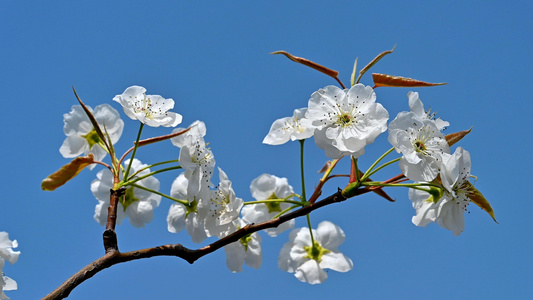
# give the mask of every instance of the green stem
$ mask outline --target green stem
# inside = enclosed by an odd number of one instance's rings
[[[143,129],[144,123],[141,122],[140,125],[137,137],[133,151],[126,171],[124,175],[124,179],[127,180],[128,178],[129,172],[130,172],[134,157],[135,157],[136,151],[138,147],[138,143],[140,139],[141,134]]]
[[[281,216],[287,212],[297,207],[302,206],[300,205],[294,205],[292,206],[288,208],[287,208],[279,213],[275,216],[274,215],[273,219],[277,218]]]
[[[301,197],[302,202],[307,202],[305,188],[304,169],[304,144],[305,140],[303,139],[298,141],[300,142],[300,170],[301,174],[302,194],[302,199]]]
[[[310,233],[311,240],[312,244],[311,242],[313,249],[315,246],[314,239],[311,225],[310,218],[309,214],[306,215],[306,216],[309,229]]]
[[[421,188],[422,187],[435,187],[440,188],[438,185],[430,183],[404,183],[406,184],[399,183],[389,184],[391,183],[373,182],[362,182],[361,185],[365,186],[369,186],[390,187],[406,187],[420,190],[428,192],[427,191],[429,190]]]
[[[186,206],[189,206],[189,201],[185,200],[182,200],[171,197],[167,195],[151,189],[145,187],[140,185],[135,184],[131,184],[133,187],[147,191],[161,196],[171,200],[182,204]]]
[[[402,157],[398,158],[397,158],[386,163],[385,163],[374,170],[368,174],[369,175],[364,177],[368,178],[380,170],[389,165],[398,162],[401,158]]]
[[[149,165],[139,170],[134,174],[132,176],[141,172],[147,169],[148,169],[161,165],[170,163],[179,162],[179,160],[177,159],[173,160],[171,160],[162,162]]]
[[[276,202],[288,203],[293,204],[299,206],[304,206],[307,204],[300,201],[289,200],[285,199],[265,199],[267,200],[263,200],[244,202],[243,205],[259,204],[264,203],[278,203]]]
[[[367,170],[364,174],[362,178],[361,177],[361,181],[365,181],[369,176],[368,174],[372,171],[375,166],[383,159],[395,149],[393,146],[392,148],[379,157]]]
[[[173,166],[175,167],[171,167],[158,170],[148,173],[138,177],[136,177],[130,180],[123,182],[119,185],[119,187],[131,185],[136,182],[138,181],[157,174],[173,170],[181,169],[183,167],[179,166]],[[136,175],[138,173],[137,171]]]

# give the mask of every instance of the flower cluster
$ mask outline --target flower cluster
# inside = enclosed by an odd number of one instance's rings
[[[399,165],[402,172],[406,177],[428,187],[410,188],[409,195],[417,214],[411,219],[415,225],[424,227],[431,222],[436,222],[441,226],[452,231],[456,236],[464,231],[464,214],[471,200],[469,196],[475,191],[469,181],[471,168],[470,153],[459,146],[454,154],[450,154],[450,150],[447,140],[441,132],[449,123],[440,119],[434,119],[434,115],[426,111],[417,93],[408,92],[410,112],[401,112],[389,125],[389,142],[393,145],[397,152],[403,154],[400,160]]]
[[[420,227],[434,222],[458,235],[464,231],[464,213],[471,201],[494,216],[488,203],[470,182],[471,162],[469,153],[459,146],[452,155],[450,145],[456,142],[442,133],[448,122],[435,118],[435,114],[425,110],[417,92],[408,92],[410,110],[401,112],[387,125],[389,113],[376,99],[374,88],[353,82],[349,89],[327,86],[312,93],[306,107],[294,110],[293,116],[275,120],[263,142],[274,146],[297,140],[301,142],[302,193],[297,195],[287,179],[264,173],[251,182],[250,189],[253,200],[246,202],[237,196],[228,175],[220,167],[215,170],[215,157],[205,139],[207,129],[203,122],[195,121],[187,128],[175,128],[172,134],[140,141],[143,125],[140,126],[138,137],[129,159],[122,161],[128,152],[120,159],[116,157],[113,145],[120,138],[124,124],[116,110],[105,104],[96,107],[94,111],[88,107],[74,106],[69,114],[64,115],[66,139],[59,151],[66,157],[75,157],[81,154],[93,153],[95,161],[107,167],[96,174],[97,178],[91,184],[91,191],[98,201],[93,218],[101,225],[113,223],[114,218],[108,215],[108,209],[118,197],[110,198],[110,191],[122,190],[117,206],[116,224],[120,224],[127,217],[133,227],[143,227],[153,219],[153,212],[164,197],[173,201],[167,213],[167,230],[177,234],[185,229],[194,243],[200,243],[210,237],[225,238],[239,231],[238,240],[224,245],[227,268],[233,272],[242,272],[244,264],[258,269],[262,262],[261,236],[256,231],[257,227],[272,226],[264,231],[273,238],[290,229],[289,240],[280,251],[278,265],[281,270],[293,273],[298,280],[312,284],[323,283],[327,278],[326,268],[343,273],[353,269],[353,261],[337,249],[346,240],[342,228],[329,221],[322,221],[316,229],[312,228],[308,211],[299,210],[300,215],[307,214],[308,228],[294,229],[295,220],[276,219],[296,209],[312,209],[325,183],[335,177],[349,178],[348,186],[338,192],[342,200],[368,192],[375,192],[391,201],[382,188],[390,186],[404,186],[409,188],[409,197],[416,212],[411,222]],[[146,89],[139,86],[132,86],[112,99],[121,104],[127,116],[149,126],[175,127],[182,122],[182,115],[168,111],[174,107],[174,101],[158,95],[146,95]],[[306,199],[303,165],[303,140],[314,137],[315,144],[334,160],[326,164],[326,171],[310,199]],[[135,156],[138,147],[168,139],[180,150],[177,159],[151,164],[142,164]],[[365,147],[374,142],[379,135],[388,130],[388,140],[393,147],[374,162],[366,172],[360,172],[357,161],[365,152]],[[0,272],[5,259],[13,263],[19,255],[10,248],[17,246],[16,241],[11,242],[5,233],[0,233]],[[159,191],[160,185],[154,174],[181,169],[174,180],[168,195]],[[372,181],[369,177],[397,161],[402,174],[385,181]],[[350,174],[330,174],[343,156],[350,156]],[[4,290],[16,287],[16,283],[4,275],[1,282]],[[395,150],[401,157],[379,165],[380,161]],[[113,157],[109,166],[101,161],[107,153]],[[180,164],[153,171],[164,164]],[[217,170],[219,183],[215,186],[213,176]],[[70,167],[77,175],[79,163]],[[408,179],[415,183],[402,183]]]
[[[293,118],[285,118],[275,121],[263,142],[267,144],[276,145],[281,144],[289,140],[304,139],[314,135],[317,146],[324,150],[327,156],[331,158],[339,158],[346,155],[356,157],[363,155],[365,146],[373,142],[378,135],[387,129],[388,112],[382,105],[376,102],[376,96],[372,87],[357,84],[349,89],[341,89],[335,86],[328,86],[313,93],[309,99],[308,108],[296,110]]]
[[[14,251],[13,248],[17,248],[18,244],[16,240],[11,241],[9,238],[8,233],[2,231],[0,234],[0,299],[11,299],[5,295],[3,291],[16,290],[17,288],[17,284],[14,280],[9,277],[5,276],[3,272],[3,268],[6,260],[12,264],[16,263],[20,254],[20,251]]]

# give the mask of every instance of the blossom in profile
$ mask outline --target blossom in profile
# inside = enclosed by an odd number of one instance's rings
[[[86,155],[93,152],[95,161],[102,161],[107,153],[105,149],[102,147],[103,143],[97,133],[87,115],[80,105],[74,105],[69,113],[64,115],[64,132],[67,137],[60,148],[60,153],[66,158],[76,157],[82,154]],[[106,103],[98,106],[94,109],[87,107],[92,113],[100,127],[103,133],[108,135],[110,140],[114,145],[120,138],[124,127],[124,123],[117,110],[116,110]],[[88,168],[94,168],[94,164]]]
[[[226,263],[229,270],[233,272],[242,272],[244,263],[252,268],[257,269],[261,266],[262,260],[261,238],[257,231],[253,233],[245,236],[237,241],[224,246],[224,250],[226,255]],[[245,226],[247,224],[241,219],[237,219],[230,223],[230,227],[228,233],[232,233]]]
[[[114,96],[113,100],[121,104],[127,116],[134,120],[138,120],[142,123],[152,127],[157,127],[161,126],[168,127],[174,127],[181,123],[182,119],[181,115],[173,112],[169,112],[169,110],[174,108],[174,100],[170,98],[166,99],[159,95],[146,95],[146,90],[144,87],[136,86],[131,86],[126,89],[123,94]]]
[[[197,140],[204,137],[206,134],[206,126],[204,122],[198,120],[194,122],[189,126],[190,129],[186,132],[182,134],[172,138],[171,139],[172,144],[178,148],[182,148],[187,142],[188,137],[192,136],[192,140]],[[188,128],[177,128],[172,131],[172,133],[180,132]]]
[[[269,132],[263,141],[264,144],[277,145],[283,144],[290,140],[294,141],[297,140],[302,140],[313,136],[314,132],[314,127],[311,126],[309,120],[305,119],[305,115],[307,108],[295,109],[292,117],[287,117],[276,120],[272,125]]]
[[[417,117],[423,120],[430,120],[435,123],[437,128],[442,131],[446,127],[450,125],[449,122],[443,120],[439,118],[435,118],[435,113],[432,113],[430,110],[426,111],[423,104],[420,99],[418,92],[414,92],[410,91],[408,94],[409,103],[410,111],[414,113]]]
[[[287,178],[281,178],[268,174],[263,174],[252,181],[250,188],[253,197],[258,201],[266,200],[283,199],[293,194],[293,188],[289,184]],[[261,223],[270,220],[275,217],[281,212],[290,207],[293,204],[272,201],[272,202],[245,205],[241,212],[243,220],[248,223]],[[269,235],[273,237],[286,230],[293,228],[295,221],[293,219],[279,225],[278,227],[265,229],[265,232]]]
[[[127,217],[131,225],[135,227],[142,227],[153,220],[153,210],[160,205],[161,196],[137,187],[128,186],[124,196],[119,199],[119,206],[117,210],[117,224],[120,224]],[[100,202],[95,207],[94,219],[101,225],[105,225],[107,221],[110,196],[110,190],[112,189],[114,180],[111,172],[107,169],[103,169],[97,173],[97,178],[91,184],[91,190],[96,199]],[[136,181],[135,184],[157,192],[161,186],[159,180],[152,176]],[[150,173],[150,168],[144,169],[147,165],[142,163],[138,160],[134,158],[131,168],[131,174],[143,169],[143,171],[139,172],[136,177]],[[129,165],[129,158],[124,164]]]
[[[205,222],[206,231],[209,236],[216,236],[221,237],[231,230],[232,225],[231,223],[239,217],[239,214],[243,205],[243,199],[236,197],[232,184],[225,172],[219,167],[219,174],[220,182],[215,191],[211,194],[211,198],[207,202],[208,210]]]
[[[471,168],[471,161],[469,152],[460,147],[458,147],[453,155],[450,155],[442,165],[440,176],[440,182],[441,188],[431,188],[430,193],[416,189],[410,189],[409,196],[417,213],[412,219],[413,224],[423,227],[427,226],[430,222],[436,222],[442,227],[452,231],[455,236],[460,235],[464,230],[465,225],[464,214],[468,206],[471,201],[470,196],[474,191],[473,187],[469,180]]]
[[[18,244],[16,240],[11,241],[7,232],[0,232],[0,299],[11,299],[5,295],[4,291],[17,290],[17,284],[14,280],[9,277],[5,276],[3,269],[6,260],[12,264],[16,263],[20,254],[20,251],[14,251],[13,248],[17,248]]]
[[[353,262],[337,249],[345,241],[345,235],[341,228],[334,224],[328,221],[324,221],[319,224],[317,229],[312,231],[314,241],[313,245],[309,228],[301,228],[292,230],[289,236],[289,241],[285,244],[280,252],[278,263],[280,269],[291,273],[295,273],[295,277],[303,282],[307,282],[311,284],[316,284],[324,282],[327,278],[327,274],[323,269],[331,269],[340,272],[346,272],[353,269]]]
[[[170,196],[176,199],[186,201],[187,205],[177,202],[172,204],[169,210],[167,217],[168,230],[173,233],[177,233],[185,229],[194,243],[199,243],[206,239],[207,237],[205,226],[205,220],[208,209],[207,202],[211,197],[212,192],[206,185],[202,185],[200,190],[196,193],[192,194],[188,193],[188,186],[190,181],[186,172],[180,174],[172,183]]]
[[[357,84],[348,89],[343,90],[335,86],[328,86],[313,93],[310,99],[305,117],[310,120],[312,125],[316,128],[314,134],[316,145],[325,150],[328,157],[335,159],[345,155],[351,155],[357,158],[363,154],[366,145],[373,143],[376,137],[387,129],[388,112],[382,105],[376,102],[376,96],[372,87]]]

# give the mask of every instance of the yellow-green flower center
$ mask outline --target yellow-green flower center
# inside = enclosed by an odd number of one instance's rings
[[[277,212],[281,212],[282,210],[280,204],[282,202],[268,202],[264,204],[267,206],[269,214],[270,213]],[[272,195],[267,199],[265,200],[275,199],[279,199],[274,192]]]
[[[252,241],[251,233],[249,234],[248,234],[241,238],[240,239],[241,244],[244,246],[246,252],[248,248],[248,244]]]
[[[332,252],[329,250],[324,248],[316,241],[314,241],[314,245],[312,246],[305,246],[303,247],[307,254],[307,255],[303,257],[307,258],[312,259],[320,263],[323,255]]]
[[[101,142],[101,140],[96,131],[94,129],[86,135],[82,135],[82,137],[86,139],[89,145],[89,148],[92,149],[92,147],[96,144],[100,144]]]
[[[190,213],[197,212],[195,213],[199,212],[197,210],[198,201],[194,200],[192,202],[191,201],[187,207],[186,205],[186,218]]]
[[[126,190],[122,203],[124,211],[126,211],[127,207],[131,204],[136,201],[139,201],[139,199],[134,196],[134,188],[132,187],[128,187]]]

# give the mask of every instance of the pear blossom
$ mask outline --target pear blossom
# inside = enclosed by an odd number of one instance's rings
[[[168,111],[174,107],[174,101],[170,98],[166,99],[159,95],[146,95],[146,88],[139,86],[131,86],[126,89],[123,94],[114,96],[113,101],[120,103],[123,107],[124,111],[127,116],[134,120],[139,120],[140,122],[152,127],[157,127],[161,126],[168,127],[176,127],[182,120],[182,115]]]
[[[107,153],[100,143],[103,143],[97,133],[84,110],[80,105],[74,105],[69,113],[63,115],[64,119],[64,132],[67,137],[63,143],[59,150],[63,157],[70,158],[78,156],[82,154],[86,155],[93,152],[95,161],[101,161]],[[95,118],[103,133],[108,135],[112,143],[115,144],[121,136],[124,126],[124,122],[120,118],[118,111],[107,104],[103,104],[96,107],[93,112],[92,107],[87,107],[91,112]],[[95,165],[88,166],[92,169]]]
[[[410,189],[409,195],[417,214],[411,219],[414,225],[424,227],[433,222],[437,222],[440,226],[452,231],[456,237],[464,231],[464,213],[471,201],[469,195],[472,190],[472,186],[469,181],[471,166],[470,153],[459,146],[453,155],[447,157],[441,168],[440,179],[441,188],[431,188],[430,193],[415,189]]]
[[[128,186],[124,196],[119,199],[119,206],[117,210],[117,224],[121,224],[124,218],[128,217],[130,224],[135,227],[142,227],[153,220],[153,210],[160,205],[161,196],[140,188]],[[103,169],[97,173],[97,178],[91,184],[91,190],[96,199],[100,202],[95,207],[94,219],[101,225],[105,225],[107,221],[110,196],[110,190],[113,186],[113,174],[107,169]],[[136,181],[135,184],[157,192],[161,186],[159,180],[152,176]],[[143,169],[148,165],[142,164],[139,160],[134,159],[132,165],[130,174],[133,174],[139,170],[143,170],[135,176],[142,176],[151,172],[149,168]],[[129,158],[124,164],[129,165]]]
[[[273,199],[282,199],[288,197],[294,193],[292,186],[289,185],[287,178],[281,178],[268,174],[263,174],[252,181],[250,188],[253,197],[258,201]],[[281,202],[271,202],[269,203],[264,203],[245,205],[242,210],[242,217],[245,222],[250,223],[260,223],[270,220],[284,210],[290,207],[292,204]],[[272,237],[276,236],[284,231],[294,227],[294,219],[292,219],[279,225],[277,228],[271,228],[265,229],[265,232]]]
[[[402,153],[403,155],[399,162],[400,169],[405,176],[414,181],[432,181],[438,174],[444,156],[449,155],[450,151],[448,144],[445,138],[434,122],[428,119],[422,119],[413,112],[400,112],[396,118],[389,124],[389,135],[388,140],[395,148],[398,153]]]
[[[219,174],[220,182],[216,189],[212,194],[211,200],[209,198],[208,205],[209,211],[205,221],[206,231],[209,236],[217,236],[222,237],[222,235],[230,230],[231,223],[239,217],[239,214],[243,205],[243,199],[236,197],[235,193],[232,187],[232,183],[224,171],[219,167]]]
[[[316,144],[326,151],[326,156],[335,159],[345,155],[350,155],[358,157],[364,154],[364,147],[373,142],[378,135],[387,129],[388,112],[382,105],[376,102],[376,96],[372,87],[357,84],[349,89],[343,90],[335,86],[328,86],[313,93],[309,101],[305,117],[310,120],[316,129],[314,135]]]
[[[224,250],[227,258],[226,263],[229,270],[235,273],[243,271],[242,267],[244,263],[252,268],[257,269],[261,266],[262,260],[261,238],[257,231],[244,237],[237,241],[224,246]],[[233,233],[247,224],[241,219],[237,219],[230,223],[229,233]]]
[[[3,268],[6,260],[12,264],[16,263],[20,254],[20,251],[14,251],[13,248],[17,248],[18,244],[16,240],[11,241],[9,238],[8,233],[2,231],[0,234],[0,295],[0,299],[11,299],[5,295],[3,291],[16,290],[17,288],[17,284],[14,280],[9,277],[5,276],[3,272]]]
[[[435,124],[438,129],[441,130],[450,125],[449,122],[443,120],[439,118],[435,119],[435,114],[430,111],[425,111],[423,104],[420,99],[418,92],[414,92],[410,91],[408,92],[409,106],[411,111],[419,118],[423,120],[432,120]]]
[[[290,140],[302,140],[313,136],[314,132],[314,127],[312,127],[309,120],[305,119],[305,115],[307,108],[295,109],[292,117],[287,117],[276,120],[272,125],[269,132],[263,141],[264,144],[277,145],[283,144]]]
[[[211,179],[214,170],[215,162],[214,156],[211,150],[207,148],[204,139],[194,135],[189,135],[183,141],[183,145],[180,150],[179,159],[180,165],[186,170],[186,174],[188,181],[187,194],[193,195],[198,194],[201,189],[204,185],[208,187],[212,186]]]
[[[205,219],[208,211],[207,200],[212,198],[212,192],[206,185],[202,185],[198,193],[192,194],[188,193],[188,187],[190,180],[187,175],[187,173],[181,173],[172,183],[170,196],[176,199],[185,200],[189,203],[186,207],[183,203],[173,203],[170,208],[167,217],[168,231],[174,233],[180,232],[186,227],[187,232],[191,237],[193,242],[199,243],[206,239],[207,237],[205,226]]]
[[[307,282],[311,284],[316,284],[324,282],[327,278],[327,274],[323,269],[331,269],[340,272],[346,272],[353,269],[353,262],[337,249],[345,241],[345,235],[341,228],[334,224],[328,221],[322,221],[316,230],[312,229],[312,233],[314,240],[314,246],[312,241],[309,228],[301,228],[292,230],[289,236],[289,241],[281,249],[278,261],[278,266],[281,270],[294,273],[296,278],[303,282]]]
[[[202,138],[206,135],[206,126],[204,122],[198,120],[194,122],[189,126],[190,130],[182,134],[172,138],[171,139],[172,144],[176,146],[177,147],[182,148],[185,144],[188,137],[191,136],[193,137],[192,140],[196,140]],[[188,128],[177,128],[172,131],[172,133],[180,132]]]

